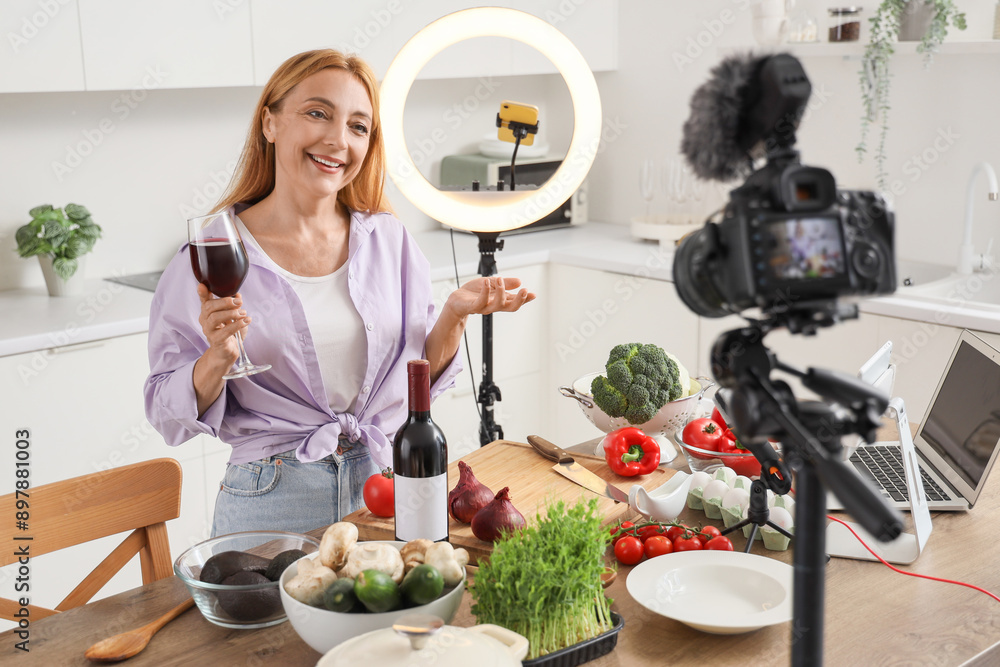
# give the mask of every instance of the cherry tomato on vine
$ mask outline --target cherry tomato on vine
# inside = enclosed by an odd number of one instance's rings
[[[367,479],[363,487],[363,498],[366,506],[374,515],[382,517],[394,517],[394,489],[393,474],[391,468],[387,468],[381,472],[374,474]]]
[[[702,542],[703,547],[710,539],[721,535],[721,531],[715,526],[709,525],[700,529],[699,533],[695,536]]]
[[[638,536],[644,543],[653,536],[665,536],[667,530],[665,527],[657,525],[650,525],[638,529]]]
[[[619,532],[619,531],[634,527],[634,523],[629,521],[625,521],[618,525],[610,528],[610,533],[613,539],[613,544],[616,545],[621,538],[627,535],[623,534],[615,537]]]
[[[681,536],[673,540],[675,552],[679,552],[695,550],[702,550],[703,546],[700,540],[693,534],[689,537]]]
[[[643,546],[641,540],[634,536],[628,535],[619,539],[614,547],[615,555],[619,562],[626,565],[633,565],[641,561],[643,557]]]
[[[716,536],[711,539],[704,545],[704,549],[708,550],[733,551],[733,545],[730,539],[724,536]]]
[[[689,528],[683,524],[675,526],[668,528],[665,534],[667,538],[673,541],[678,537],[683,535]]]
[[[646,557],[651,558],[658,556],[672,553],[674,549],[673,543],[663,535],[654,535],[647,539],[643,545],[643,550]]]

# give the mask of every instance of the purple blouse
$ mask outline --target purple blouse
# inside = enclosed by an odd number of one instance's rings
[[[437,318],[433,304],[428,262],[415,242],[395,216],[354,212],[351,217],[348,265],[349,294],[365,325],[367,341],[367,367],[353,413],[335,413],[330,409],[312,339],[301,302],[286,279],[268,268],[271,261],[249,245],[245,248],[252,268],[240,290],[244,308],[253,319],[244,344],[251,361],[273,365],[269,371],[227,382],[219,398],[198,418],[192,375],[195,362],[209,346],[199,325],[200,303],[186,245],[174,257],[160,278],[151,307],[148,346],[150,373],[144,386],[146,416],[170,446],[177,446],[203,432],[232,445],[231,463],[244,463],[294,449],[299,460],[316,461],[336,451],[340,435],[367,446],[380,469],[392,464],[392,438],[407,417],[407,361],[424,357],[425,341]],[[431,388],[432,399],[453,385],[455,376],[463,369],[458,353]]]

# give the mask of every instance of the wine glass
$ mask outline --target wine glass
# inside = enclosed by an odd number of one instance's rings
[[[655,174],[655,165],[653,159],[645,159],[641,162],[640,169],[640,189],[641,195],[646,202],[645,211],[645,221],[649,222],[650,216],[650,205],[654,194]]]
[[[192,267],[196,279],[218,298],[230,297],[238,292],[248,273],[249,263],[246,252],[232,216],[228,211],[188,219],[189,248]],[[239,359],[231,372],[222,377],[227,380],[244,377],[265,371],[271,368],[270,364],[258,365],[251,363],[246,353],[241,335],[238,329],[235,334],[239,349]]]

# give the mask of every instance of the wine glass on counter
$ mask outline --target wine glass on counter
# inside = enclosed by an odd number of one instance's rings
[[[640,173],[639,180],[641,196],[645,202],[645,221],[650,222],[650,206],[654,195],[655,175],[655,162],[651,159],[644,159],[640,164]]]
[[[228,210],[192,218],[188,220],[189,249],[192,267],[196,279],[218,298],[233,296],[238,292],[249,272],[249,263],[246,252],[232,216]],[[254,365],[248,358],[240,332],[237,330],[235,334],[239,350],[239,359],[231,372],[222,377],[227,380],[245,377],[271,369],[270,364]]]

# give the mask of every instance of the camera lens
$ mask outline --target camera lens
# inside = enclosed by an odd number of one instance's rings
[[[679,296],[688,308],[699,315],[706,317],[719,318],[731,314],[712,281],[711,259],[715,256],[718,247],[714,225],[709,222],[704,228],[692,233],[681,242],[675,254],[673,266],[673,280]]]

